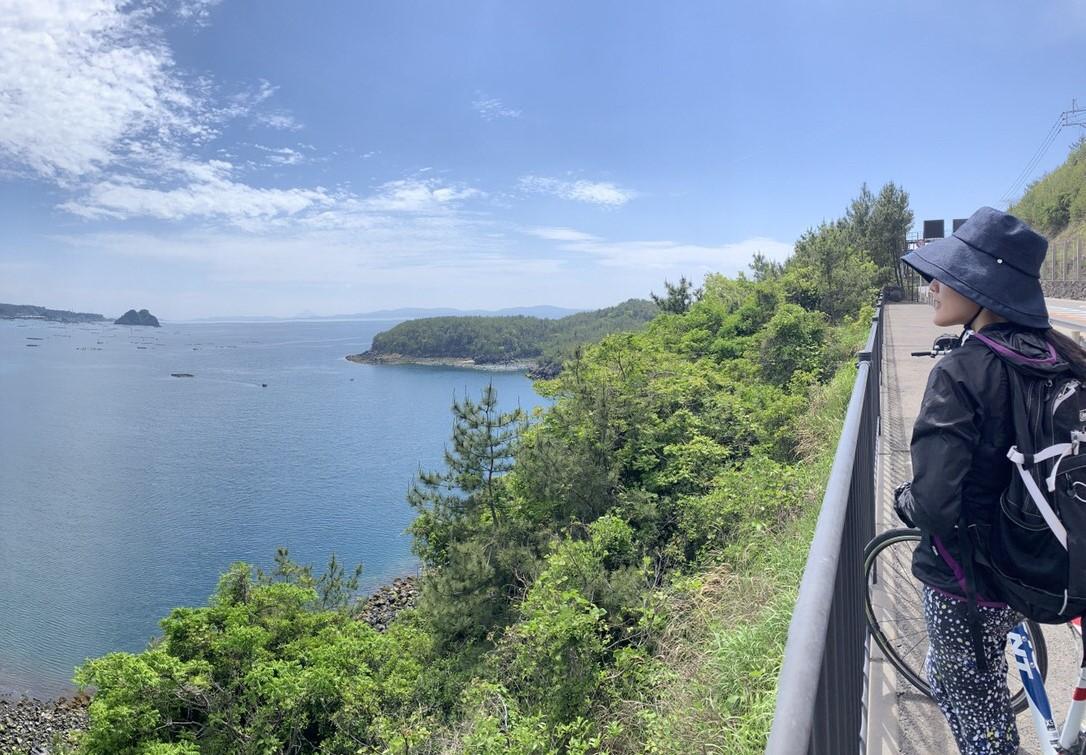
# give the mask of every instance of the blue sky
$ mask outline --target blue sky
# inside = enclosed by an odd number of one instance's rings
[[[144,306],[166,319],[245,314],[348,313],[397,306],[497,307],[542,304],[597,308],[662,288],[663,279],[744,270],[754,250],[782,260],[803,230],[841,214],[862,183],[898,182],[910,193],[917,219],[964,217],[984,203],[995,207],[1073,97],[1086,103],[1086,6],[1076,0],[1031,3],[709,2],[242,2],[238,0],[0,0],[0,300],[114,314]],[[1062,131],[1033,176],[1060,163],[1082,128]]]

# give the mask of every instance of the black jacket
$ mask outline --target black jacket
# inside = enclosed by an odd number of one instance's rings
[[[912,574],[923,583],[956,595],[964,595],[963,588],[951,566],[962,564],[957,526],[963,512],[968,523],[977,525],[982,540],[1012,473],[1012,465],[1005,455],[1014,441],[1011,411],[1008,369],[1018,369],[1001,360],[988,346],[974,338],[967,338],[963,344],[936,363],[931,372],[911,439],[912,485],[900,496],[898,506],[923,531],[923,538],[913,555]],[[1008,323],[995,323],[982,329],[984,335],[1030,358],[1049,356],[1043,332]],[[978,598],[991,598],[995,593],[990,589],[986,570],[978,564],[976,575]],[[1066,362],[1052,368],[1041,368],[1041,372],[1060,373],[1068,369]],[[1037,368],[1031,368],[1031,376],[1038,377]],[[942,542],[944,553],[940,554],[937,544]]]

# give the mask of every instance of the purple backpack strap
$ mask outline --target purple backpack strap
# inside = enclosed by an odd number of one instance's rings
[[[973,331],[972,335],[987,346],[998,355],[1014,363],[1029,366],[1053,366],[1061,362],[1060,357],[1051,343],[1046,343],[1049,352],[1049,356],[1045,358],[1032,358],[1026,357],[999,343],[979,332]]]

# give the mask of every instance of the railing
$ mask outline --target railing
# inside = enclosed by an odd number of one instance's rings
[[[923,279],[917,271],[911,267],[903,263],[899,263],[898,268],[898,278],[902,287],[905,301],[920,302],[927,302],[927,285]]]
[[[883,307],[877,307],[865,349],[858,353],[858,370],[791,622],[780,676],[775,714],[766,755],[845,755],[860,752],[864,713],[866,624],[863,611],[864,575],[862,565],[864,545],[874,536],[875,502],[875,475],[879,429]]]
[[[1083,258],[1086,253],[1086,246],[1080,238],[1057,244],[1050,244],[1044,261],[1041,268],[1041,280],[1045,282],[1061,283],[1082,282],[1086,273],[1086,265]]]

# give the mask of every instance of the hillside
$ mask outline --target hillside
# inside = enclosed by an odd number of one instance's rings
[[[1022,219],[1057,243],[1076,238],[1086,238],[1086,137],[1076,143],[1062,165],[1031,184],[1023,196],[1009,211]]]
[[[556,373],[562,361],[572,356],[578,346],[599,340],[609,334],[637,330],[660,312],[656,305],[646,300],[632,299],[615,306],[590,312],[583,312],[556,319],[523,316],[433,317],[407,321],[376,335],[368,353],[347,357],[353,361],[374,362],[444,359],[468,360],[477,365],[531,362],[548,374]]]
[[[34,305],[20,305],[0,303],[0,319],[35,319],[62,322],[99,322],[105,320],[104,316],[100,314],[75,312],[63,310],[56,310]]]

